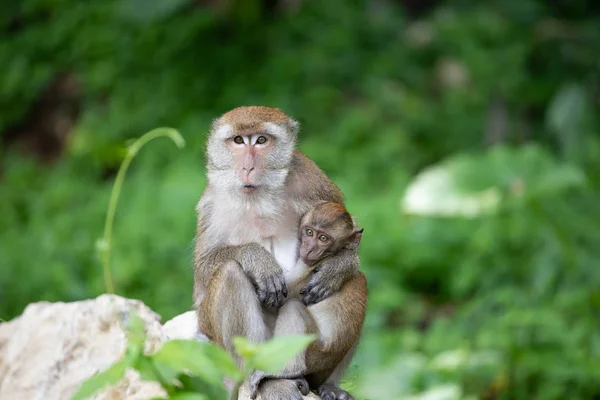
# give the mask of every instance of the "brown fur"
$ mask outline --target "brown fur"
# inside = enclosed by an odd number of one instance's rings
[[[332,377],[340,365],[343,371],[350,361],[355,350],[360,336],[365,315],[367,300],[367,288],[365,275],[360,272],[345,284],[341,291],[319,304],[307,307],[296,300],[291,300],[281,308],[274,332],[275,336],[280,336],[294,334],[316,334],[318,338],[324,332],[330,332],[333,326],[333,336],[328,337],[326,343],[322,337],[311,343],[307,349],[290,361],[282,372],[272,375],[257,371],[250,377],[251,391],[253,386],[258,387],[261,380],[268,377],[275,378],[290,378],[305,377],[312,388],[318,388],[325,384],[333,388],[339,383]],[[327,324],[328,326],[319,325],[319,321]],[[316,316],[325,317],[319,320]]]
[[[310,206],[303,210],[302,214],[306,212],[311,207],[322,201],[334,202],[344,204],[344,200],[342,192],[312,160],[296,149],[290,165],[290,172],[286,181],[286,194],[288,198],[300,201],[310,202]]]
[[[311,219],[313,224],[319,227],[328,228],[338,224],[343,224],[343,227],[351,231],[354,227],[354,224],[350,215],[346,209],[342,204],[333,202],[325,202],[327,203],[320,204],[315,207],[312,213]]]
[[[365,315],[367,302],[367,288],[366,279],[363,273],[359,273],[344,286],[342,291],[332,297],[327,311],[335,320],[336,325],[343,327],[344,334],[337,337],[329,347],[325,348],[320,341],[313,342],[309,347],[306,354],[307,378],[311,387],[317,387],[324,383],[360,336]],[[308,308],[309,313],[314,305]]]
[[[345,239],[351,234],[354,229],[354,223],[351,216],[342,204],[333,202],[325,202],[313,208],[303,219],[303,223],[309,225],[318,230],[325,230],[335,232],[336,238]]]
[[[277,108],[272,108],[261,106],[246,106],[236,108],[224,114],[215,122],[218,124],[230,124],[236,133],[241,134],[249,132],[256,132],[260,130],[262,125],[265,122],[282,123],[287,123],[290,119],[287,115]]]

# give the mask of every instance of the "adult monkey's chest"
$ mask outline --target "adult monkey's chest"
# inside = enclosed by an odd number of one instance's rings
[[[297,212],[285,203],[278,209],[262,207],[226,207],[230,204],[220,204],[216,202],[212,216],[214,223],[210,225],[215,228],[214,234],[220,238],[219,242],[229,245],[240,245],[253,242],[261,245],[274,256],[287,277],[288,273],[293,270],[298,259],[298,227],[300,218]]]
[[[299,257],[298,250],[299,239],[298,238],[298,231],[299,217],[292,209],[283,209],[276,220],[268,218],[263,219],[259,216],[255,216],[256,220],[257,233],[260,238],[259,243],[273,255],[281,267],[287,280],[297,263]]]

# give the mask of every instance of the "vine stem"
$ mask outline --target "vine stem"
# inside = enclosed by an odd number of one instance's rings
[[[171,139],[180,150],[185,146],[185,141],[178,131],[172,128],[163,127],[152,130],[143,135],[128,147],[126,155],[119,168],[111,193],[105,223],[104,234],[99,244],[99,251],[101,254],[101,258],[103,265],[105,289],[107,293],[113,294],[114,290],[110,265],[110,256],[112,233],[117,204],[126,173],[133,159],[141,148],[146,144],[152,140],[159,137],[167,137]]]

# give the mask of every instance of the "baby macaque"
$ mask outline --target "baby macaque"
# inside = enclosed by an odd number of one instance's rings
[[[358,246],[364,229],[356,229],[354,221],[344,206],[334,202],[323,202],[308,211],[301,220],[299,229],[300,245],[299,251],[300,259],[294,269],[294,276],[287,276],[290,297],[279,311],[275,328],[275,335],[317,333],[318,339],[309,346],[306,351],[296,356],[280,374],[269,374],[256,370],[250,378],[251,399],[256,399],[261,382],[267,378],[282,378],[293,379],[302,394],[306,394],[310,388],[315,388],[323,399],[353,400],[352,396],[338,387],[341,376],[327,366],[337,364],[344,358],[349,363],[360,334],[366,303],[366,282],[359,270]]]
[[[354,220],[343,205],[335,202],[323,202],[310,209],[301,219],[299,231],[300,246],[299,251],[300,259],[298,263],[305,266],[297,265],[296,269],[298,276],[292,290],[292,296],[300,289],[298,294],[305,305],[315,304],[339,291],[348,280],[358,273],[359,261],[357,249],[362,237],[363,229],[356,228]]]

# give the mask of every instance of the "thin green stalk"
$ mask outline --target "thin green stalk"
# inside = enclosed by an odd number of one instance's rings
[[[125,177],[127,170],[133,159],[141,148],[147,143],[152,140],[159,137],[169,137],[179,149],[185,147],[185,141],[177,130],[170,128],[158,128],[148,132],[136,140],[132,145],[128,147],[127,154],[120,166],[111,193],[105,222],[105,226],[103,238],[99,242],[98,247],[103,265],[105,288],[107,293],[114,293],[110,265],[110,256],[112,233],[117,204],[120,193]]]

